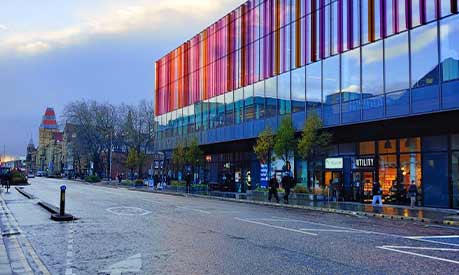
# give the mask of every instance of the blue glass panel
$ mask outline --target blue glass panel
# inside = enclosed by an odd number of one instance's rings
[[[459,81],[453,81],[445,83],[442,86],[442,106],[444,109],[455,108],[459,107]]]
[[[433,136],[429,137],[423,137],[422,140],[422,147],[421,147],[423,151],[446,151],[448,148],[448,141],[447,136]]]
[[[267,118],[265,120],[265,125],[266,127],[270,127],[273,131],[276,131],[278,127],[278,116],[273,117]]]
[[[344,102],[342,104],[342,119],[343,123],[346,123],[357,122],[361,120],[361,100],[354,100],[356,101]]]
[[[404,115],[409,113],[409,95],[408,91],[404,90],[406,91],[402,91],[389,94],[386,95],[386,116],[389,117]]]
[[[380,95],[382,96],[377,96],[363,99],[363,120],[370,120],[382,118],[384,117],[384,99],[385,99],[384,95]]]
[[[297,112],[292,114],[292,117],[293,127],[298,131],[302,130],[304,128],[305,118],[305,112],[303,111],[301,112]]]
[[[439,76],[438,44],[438,34],[437,23],[436,22],[414,29],[411,33],[411,71],[412,75],[411,84],[412,88],[416,88],[438,84]]]
[[[420,88],[414,89],[412,91],[412,105],[414,113],[429,112],[434,111],[439,109],[439,86],[435,85],[433,86],[428,86]]]
[[[330,126],[339,124],[340,120],[340,106],[339,104],[336,104],[332,105],[324,105],[323,112],[323,121],[325,126]]]
[[[423,190],[424,206],[433,207],[448,207],[449,205],[448,173],[448,153],[424,153],[423,156]]]
[[[440,42],[441,50],[440,48],[441,55],[440,59],[442,76],[442,81],[448,81],[452,80],[459,79],[459,16],[457,15],[442,20],[440,24]]]

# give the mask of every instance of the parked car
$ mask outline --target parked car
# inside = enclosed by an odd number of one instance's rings
[[[35,178],[35,175],[32,173],[28,173],[27,178]]]
[[[43,177],[44,176],[44,172],[42,171],[37,171],[37,174],[35,174],[39,177]]]

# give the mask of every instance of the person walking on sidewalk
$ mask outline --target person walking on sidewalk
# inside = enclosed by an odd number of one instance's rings
[[[284,196],[284,202],[285,204],[289,204],[289,196],[291,191],[292,185],[292,177],[290,176],[290,172],[288,171],[289,172],[285,172],[283,177],[282,180],[282,187],[283,187],[285,191]]]
[[[269,191],[268,200],[270,203],[273,195],[277,202],[278,204],[280,200],[279,199],[277,189],[279,188],[279,184],[275,175],[275,173],[270,180],[269,183],[268,187]]]
[[[379,182],[375,181],[373,184],[372,193],[373,195],[372,206],[376,206],[376,201],[378,201],[379,206],[382,206],[382,190],[380,185]]]
[[[192,178],[191,174],[189,170],[187,170],[186,179],[186,193],[191,193],[191,184]]]
[[[414,180],[412,180],[410,185],[408,189],[408,193],[410,198],[411,208],[413,208],[415,207],[417,198],[418,190],[417,186]]]

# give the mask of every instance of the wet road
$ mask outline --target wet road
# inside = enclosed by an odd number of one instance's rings
[[[31,180],[32,185],[25,187],[26,191],[42,200],[59,206],[59,185],[67,184],[67,211],[80,219],[70,223],[59,223],[49,220],[50,214],[36,204],[37,200],[27,199],[15,190],[3,196],[19,225],[44,263],[53,274],[459,274],[459,228],[419,225],[407,222],[348,216],[311,211],[277,208],[202,199],[136,192],[127,190],[93,186],[67,181],[38,178]]]

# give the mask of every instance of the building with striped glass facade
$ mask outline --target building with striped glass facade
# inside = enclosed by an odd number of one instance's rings
[[[413,180],[420,189],[420,205],[459,209],[459,80],[459,29],[458,0],[252,0],[243,4],[221,19],[156,62],[155,109],[158,126],[156,149],[170,155],[171,150],[184,140],[197,138],[207,156],[207,168],[201,173],[207,181],[220,181],[224,168],[242,178],[250,171],[252,182],[260,182],[260,165],[251,150],[258,133],[268,126],[276,130],[282,116],[291,116],[295,128],[300,132],[308,115],[318,113],[327,129],[333,133],[335,139],[326,159],[315,160],[316,164],[298,159],[294,161],[295,177],[313,190],[339,181],[342,185],[346,200],[364,200],[373,181],[381,182],[386,202],[403,203],[407,186]],[[360,197],[355,195],[355,182],[362,182]]]

